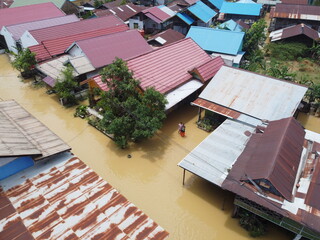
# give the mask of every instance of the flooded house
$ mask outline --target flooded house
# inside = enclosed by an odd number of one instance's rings
[[[68,14],[77,14],[79,13],[79,9],[77,5],[75,5],[72,1],[64,0],[44,0],[46,1],[40,0],[13,0],[15,1],[11,4],[10,8],[20,7],[24,6],[28,6],[47,2],[51,2],[65,13]]]
[[[11,51],[17,54],[19,49],[21,50],[22,48],[21,44],[20,39],[24,32],[28,30],[32,30],[44,28],[74,22],[80,21],[80,20],[77,16],[73,15],[65,15],[67,16],[49,18],[47,19],[28,22],[17,24],[3,26],[0,32],[3,37],[4,37],[9,51]]]
[[[245,33],[241,31],[231,31],[222,29],[218,29],[194,26],[191,27],[186,37],[190,37],[204,50],[209,54],[213,54],[213,56],[221,56],[224,60],[226,64],[230,66],[239,67],[242,58],[245,53],[242,49]]]
[[[52,3],[44,3],[40,4],[33,5],[14,8],[6,8],[0,9],[0,30],[4,26],[6,26],[28,22],[51,18],[56,17],[61,17],[66,15]],[[0,37],[0,49],[6,49],[7,45],[3,36],[1,32]]]
[[[1,131],[0,140],[0,200],[1,217],[0,222],[0,239],[122,239],[164,239],[168,238],[168,233],[116,190],[79,159],[72,154],[68,145],[39,121],[14,101],[1,101],[0,106]]]

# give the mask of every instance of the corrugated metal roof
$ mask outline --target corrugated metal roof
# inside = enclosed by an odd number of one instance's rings
[[[140,55],[152,51],[151,47],[145,40],[137,30],[130,30],[124,32],[116,33],[107,35],[79,41],[75,43],[80,47],[82,51],[87,57],[91,63],[96,69],[110,64],[114,61],[116,57],[126,60]]]
[[[76,15],[72,14],[72,15],[63,16],[61,17],[57,17],[41,20],[23,23],[14,25],[6,26],[6,27],[11,34],[14,39],[16,40],[20,39],[20,38],[24,32],[28,30],[32,30],[44,28],[63,24],[80,21],[80,20]]]
[[[145,15],[154,21],[159,24],[167,20],[172,17],[172,16],[167,13],[166,12],[161,10],[162,9],[157,6],[153,7],[146,9],[142,11]]]
[[[231,30],[231,31],[242,32],[243,28],[241,25],[231,19],[232,20],[229,20],[220,24],[219,27],[220,28]]]
[[[319,41],[320,39],[320,33],[315,30],[304,24],[299,24],[297,25],[296,25],[281,29],[271,32],[269,36],[271,40],[271,41],[275,41],[284,39],[300,35],[302,34],[316,41]]]
[[[247,162],[245,171],[246,175],[242,176],[241,180],[247,180],[250,178],[254,180],[259,179],[265,179],[269,181],[283,197],[289,201],[292,201],[292,194],[299,165],[304,141],[305,132],[299,123],[293,118],[293,117],[270,122],[263,133],[257,133],[253,135],[238,160],[245,158]]]
[[[47,2],[51,2],[55,4],[57,7],[61,9],[63,5],[66,1],[67,0],[14,0],[14,1],[10,7],[11,8],[25,6],[30,5],[39,4]]]
[[[161,11],[162,11],[166,13],[172,17],[176,15],[176,12],[175,12],[166,6],[165,5],[161,5],[157,7],[161,9]]]
[[[24,171],[10,177],[0,182],[0,208],[3,209],[0,222],[0,239],[87,239],[134,239],[138,240],[149,239],[160,240],[168,237],[168,233],[116,190],[79,159],[69,154],[61,154],[46,162],[42,162]]]
[[[262,4],[258,4],[254,3],[250,4],[251,3],[244,3],[228,2],[224,2],[220,10],[220,13],[231,14],[243,15],[256,16],[260,16],[260,12],[262,7]]]
[[[262,120],[279,120],[279,119],[293,116],[304,95],[307,91],[307,87],[290,82],[261,75],[247,71],[225,66],[222,66],[218,72],[209,83],[200,95],[199,97],[206,100],[229,108]]]
[[[293,4],[304,5],[308,5],[308,0],[282,0],[281,2],[285,4]]]
[[[240,155],[245,147],[248,140],[255,129],[256,128],[233,120],[228,119],[216,129],[183,159],[178,165],[183,168],[219,186],[221,186],[228,174],[234,163]]]
[[[245,33],[243,32],[237,32],[226,30],[195,26],[191,26],[186,37],[191,37],[200,47],[206,51],[213,52],[217,52],[226,54],[237,55],[239,51],[243,51],[242,50],[243,41]]]
[[[172,29],[168,29],[155,35],[150,39],[147,41],[149,42],[153,40],[158,41],[158,39],[159,37],[164,40],[164,43],[158,42],[162,45],[165,45],[170,44],[177,41],[185,38],[185,36],[183,34]]]
[[[193,68],[211,60],[211,58],[191,39],[187,38],[157,49],[151,52],[132,59],[128,61],[128,67],[134,73],[134,77],[140,81],[140,86],[144,89],[151,87],[155,87],[156,90],[164,94],[174,89],[190,80],[192,77],[188,71],[193,69]]]
[[[320,6],[301,5],[287,4],[277,4],[275,7],[274,11],[271,13],[270,11],[270,17],[277,18],[301,19],[309,20],[320,21]]]
[[[36,61],[39,62],[46,60],[51,59],[51,55],[50,54],[44,46],[45,45],[40,44],[39,45],[31,46],[29,47],[30,51],[36,54]]]
[[[32,155],[40,153],[40,156],[36,160],[48,157],[58,153],[70,150],[70,147],[65,143],[56,135],[39,121],[31,115],[15,101],[11,100],[12,101],[4,101],[0,102],[1,124],[0,123],[1,156],[11,156]]]
[[[115,16],[105,16],[107,17],[96,18],[84,20],[77,22],[65,24],[60,25],[41,29],[33,30],[29,31],[32,36],[40,43],[43,41],[61,38],[64,37],[79,34],[86,32],[102,29],[109,27],[112,27],[124,24],[120,19]]]
[[[199,0],[186,0],[184,1],[190,5],[196,4],[195,3]]]
[[[224,2],[224,0],[210,0],[208,1],[216,7],[216,8],[221,9],[222,5]]]
[[[194,21],[194,19],[190,17],[190,16],[185,13],[177,13],[176,15],[182,20],[189,25],[191,25]]]
[[[10,8],[0,9],[0,30],[4,26],[17,24],[44,19],[50,18],[57,17],[65,16],[65,13],[64,13],[52,3],[50,2],[46,3],[26,6],[14,8]]]
[[[249,25],[245,23],[241,20],[237,20],[239,21],[235,21],[243,28],[248,29],[251,27]]]
[[[197,1],[196,3],[188,8],[189,11],[198,18],[205,23],[208,23],[217,13],[201,1]]]
[[[129,4],[113,7],[107,10],[106,11],[119,17],[121,20],[126,21],[133,16],[139,13],[143,10],[147,8],[143,6],[134,5],[133,3],[129,3]],[[100,16],[102,11],[99,11],[95,13],[95,15]],[[103,12],[105,12],[104,10]]]
[[[215,57],[209,61],[198,66],[194,69],[191,71],[197,74],[201,79],[204,83],[205,82],[209,80],[213,78],[218,71],[224,64],[224,62],[222,58],[220,57]]]

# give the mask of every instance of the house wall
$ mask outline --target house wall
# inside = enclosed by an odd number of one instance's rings
[[[34,165],[34,162],[32,158],[28,156],[24,157],[19,157],[8,163],[4,165],[0,166],[0,180],[4,179],[21,171],[25,169]]]
[[[146,19],[144,22],[144,28],[146,32],[152,32],[156,30],[161,30],[162,26],[161,28],[161,24],[159,24],[150,19]]]
[[[2,34],[5,39],[8,49],[13,52],[17,54],[18,52],[18,50],[16,48],[16,42],[13,38],[11,34],[7,29],[6,27],[3,27],[0,33]]]
[[[69,54],[74,57],[75,56],[80,56],[84,55],[84,54],[81,48],[76,44],[75,43],[72,48],[68,50],[68,54]]]
[[[31,46],[37,45],[39,44],[35,38],[28,32],[30,31],[27,31],[21,36],[20,41],[22,48],[27,48]]]
[[[139,17],[135,18],[130,18],[129,21],[129,28],[131,29],[135,29],[134,27],[135,23],[138,24],[138,29],[140,30],[144,29],[144,22],[139,19]]]
[[[206,27],[210,27],[211,24],[212,26],[212,19],[209,19],[211,20],[207,23],[202,22],[204,21],[198,20],[196,22],[196,26]]]

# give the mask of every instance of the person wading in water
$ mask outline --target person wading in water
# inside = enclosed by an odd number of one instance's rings
[[[178,126],[179,126],[178,131],[178,133],[182,136],[180,137],[185,137],[185,126],[181,121]]]

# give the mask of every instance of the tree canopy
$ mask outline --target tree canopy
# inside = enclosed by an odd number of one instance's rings
[[[266,38],[266,35],[265,30],[267,26],[266,27],[266,23],[264,19],[259,19],[257,22],[253,23],[251,27],[247,30],[245,34],[244,41],[243,50],[246,51],[246,55],[250,55],[255,51],[259,49],[260,48],[258,47],[263,45]]]
[[[109,134],[112,134],[114,140],[118,146],[125,149],[130,141],[135,142],[150,138],[162,127],[162,121],[166,118],[165,107],[167,101],[164,96],[153,88],[148,88],[143,92],[139,87],[139,81],[133,78],[133,74],[128,68],[126,64],[122,59],[117,58],[114,62],[103,69],[101,73],[103,81],[107,84],[108,90],[101,94],[101,99],[97,105],[103,109],[103,118],[99,125]]]
[[[31,71],[32,67],[36,64],[35,53],[31,52],[28,47],[27,49],[20,51],[15,56],[15,58],[13,62],[12,63],[13,67],[17,69],[18,71],[22,72],[26,72]]]

